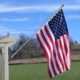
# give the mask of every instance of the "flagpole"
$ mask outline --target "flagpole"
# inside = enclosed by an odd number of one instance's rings
[[[23,47],[33,38],[31,38],[24,43],[22,45],[18,50],[14,53],[13,54],[10,58],[12,59]],[[34,35],[33,34],[33,36],[34,36]]]
[[[10,58],[12,59],[24,46],[33,38],[31,38],[28,40],[23,44],[22,45]],[[55,14],[51,16],[51,18],[48,18],[50,19],[45,22],[48,23],[48,21],[57,14],[59,10],[61,10],[64,6],[64,4],[62,4],[60,8],[54,13]],[[41,27],[45,25],[45,23],[41,26]],[[39,32],[37,31],[41,29],[40,28],[36,31],[37,32]],[[36,33],[31,36],[33,37]]]

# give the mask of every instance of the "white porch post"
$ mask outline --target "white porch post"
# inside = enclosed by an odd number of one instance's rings
[[[3,63],[3,69],[2,80],[9,80],[9,71],[8,58],[8,46],[7,45],[3,47],[2,50]]]
[[[0,69],[1,73],[0,73],[2,76],[2,78],[0,78],[2,80],[9,80],[9,67],[8,63],[9,65],[8,60],[8,47],[12,46],[16,41],[16,38],[10,37],[4,37],[6,38],[1,38],[0,41],[0,46],[2,49],[2,56],[1,54],[2,58],[2,62],[0,63],[2,63],[2,67]]]

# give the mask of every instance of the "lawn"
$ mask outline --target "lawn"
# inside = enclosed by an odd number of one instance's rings
[[[73,62],[71,67],[70,71],[68,71],[62,74],[55,77],[53,78],[55,79],[50,79],[47,73],[47,63],[35,64],[26,64],[14,65],[10,65],[10,80],[80,80],[80,62],[79,61],[77,62]]]

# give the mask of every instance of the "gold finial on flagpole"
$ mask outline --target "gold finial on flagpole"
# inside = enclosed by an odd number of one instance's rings
[[[62,4],[59,10],[63,8],[64,6],[64,4]]]
[[[62,7],[64,7],[64,4],[62,4]]]

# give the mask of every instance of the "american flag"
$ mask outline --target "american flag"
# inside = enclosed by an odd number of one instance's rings
[[[55,16],[53,16],[53,18],[44,25],[36,34],[37,39],[41,47],[42,48],[45,55],[47,59],[48,63],[48,72],[50,77],[53,77],[61,73],[70,69],[70,61],[71,63],[70,56],[70,51],[69,46],[70,40],[69,36],[66,22],[63,11],[61,8]]]

